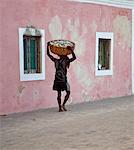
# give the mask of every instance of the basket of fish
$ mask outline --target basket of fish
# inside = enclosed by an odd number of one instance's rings
[[[75,47],[75,43],[72,42],[68,40],[52,40],[54,41],[50,41],[49,44],[51,52],[58,55],[68,55],[72,53],[72,49],[73,51]]]

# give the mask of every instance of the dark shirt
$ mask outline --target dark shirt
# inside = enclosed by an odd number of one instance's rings
[[[70,64],[70,62],[74,61],[76,58],[76,57],[73,51],[72,52],[72,56],[74,56],[70,59],[67,57],[62,57],[59,59],[54,58],[51,54],[50,56],[49,49],[49,43],[47,46],[47,54],[51,60],[55,63],[56,72],[55,73],[55,78],[53,86],[53,90],[62,91],[66,90],[68,91],[70,90],[69,85],[67,82],[67,68],[69,68]]]
[[[57,59],[54,60],[55,64],[56,71],[55,74],[55,81],[58,82],[67,82],[67,68],[69,67],[70,63],[70,59],[67,57],[63,58]]]

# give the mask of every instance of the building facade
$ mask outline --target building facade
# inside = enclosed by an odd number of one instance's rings
[[[134,10],[133,12],[134,5],[132,1],[126,1],[119,3],[114,2],[109,3],[104,0],[99,0],[95,2],[91,0],[67,0],[34,0],[30,1],[24,0],[12,0],[12,4],[10,0],[2,0],[0,3],[0,8],[1,12],[0,15],[1,20],[0,27],[0,66],[1,70],[0,75],[0,114],[5,114],[28,111],[37,109],[57,106],[57,92],[52,91],[53,79],[54,81],[55,68],[53,62],[46,56],[46,45],[48,41],[59,39],[67,39],[73,41],[75,44],[75,52],[77,59],[70,66],[68,73],[68,79],[71,86],[71,95],[68,104],[99,100],[107,98],[111,98],[132,95],[134,92],[134,17]]]

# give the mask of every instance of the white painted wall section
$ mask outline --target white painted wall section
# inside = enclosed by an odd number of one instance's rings
[[[132,11],[132,93],[134,96],[134,8]]]
[[[111,6],[117,7],[130,9],[134,9],[134,1],[133,0],[129,1],[131,0],[66,0],[68,1],[72,1],[84,3],[88,3],[97,4]]]

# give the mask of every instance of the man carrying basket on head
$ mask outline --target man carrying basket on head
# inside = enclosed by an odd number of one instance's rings
[[[55,63],[55,67],[56,71],[55,74],[55,78],[53,86],[53,90],[56,90],[58,94],[57,99],[59,107],[59,112],[63,111],[67,111],[67,108],[66,110],[65,105],[68,99],[69,99],[70,93],[70,87],[67,81],[67,69],[69,68],[70,64],[70,62],[74,61],[76,58],[76,57],[71,46],[67,46],[67,49],[71,51],[72,55],[72,58],[70,59],[66,56],[68,55],[59,55],[60,58],[58,59],[54,58],[50,53],[49,51],[50,49],[50,42],[48,42],[47,45],[47,54],[51,60]],[[66,95],[64,99],[62,106],[61,103],[61,93],[62,91],[66,91]]]

